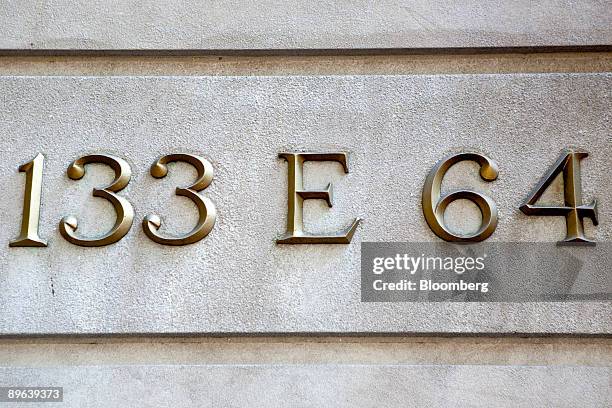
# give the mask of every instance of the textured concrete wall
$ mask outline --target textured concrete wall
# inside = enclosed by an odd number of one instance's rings
[[[216,365],[196,366],[185,365],[181,366],[149,366],[65,367],[39,369],[19,368],[0,368],[0,382],[20,376],[23,382],[41,384],[61,382],[70,391],[63,393],[66,405],[95,407],[124,406],[169,407],[197,405],[203,407],[229,406],[234,407],[263,406],[268,407],[399,407],[445,407],[458,406],[481,407],[519,407],[548,406],[574,408],[579,401],[581,407],[603,407],[608,403],[610,369],[598,367],[530,367],[495,366],[329,365],[230,365]]]
[[[142,338],[20,339],[0,341],[0,384],[45,385],[64,386],[64,406],[84,407],[135,406],[156,407],[197,406],[391,407],[452,406],[495,407],[599,407],[608,405],[612,341],[608,339],[584,338],[507,338],[347,337],[341,338],[323,337],[163,338]]]
[[[319,1],[295,1],[289,6],[283,2],[267,0],[247,1],[146,1],[137,3],[120,0],[98,3],[85,0],[44,2],[29,1],[5,2],[0,7],[0,49],[11,49],[143,50],[152,49],[175,50],[331,49],[382,48],[515,47],[536,46],[607,45],[612,43],[612,21],[607,0],[557,0],[541,2],[522,0],[481,2],[477,0],[445,1],[416,0],[408,1],[386,0],[382,1],[346,0],[339,2]]]
[[[445,154],[471,148],[492,156],[500,165],[500,178],[491,184],[479,181],[474,164],[461,164],[449,172],[444,187],[472,187],[493,197],[500,209],[500,223],[491,241],[553,242],[564,237],[565,223],[560,217],[528,217],[517,211],[520,203],[565,146],[582,147],[591,153],[581,167],[584,201],[599,200],[600,226],[586,222],[587,234],[606,246],[612,238],[611,132],[612,54],[606,51],[612,43],[612,9],[607,1],[397,1],[281,2],[263,1],[185,2],[70,1],[38,2],[28,1],[0,3],[0,191],[0,362],[0,386],[62,386],[69,407],[181,406],[281,407],[456,407],[609,407],[612,315],[609,302],[449,304],[362,304],[359,295],[359,243],[363,241],[437,241],[421,216],[420,193],[426,173]],[[280,150],[348,151],[350,172],[346,176],[332,162],[306,165],[307,188],[335,183],[335,207],[308,201],[305,208],[308,229],[334,231],[358,216],[364,219],[351,245],[278,247],[273,241],[285,231],[287,165],[276,157]],[[212,161],[217,177],[204,193],[214,201],[220,214],[212,234],[196,246],[173,248],[153,244],[143,233],[139,222],[150,211],[163,215],[165,233],[188,231],[195,221],[195,207],[173,193],[176,186],[191,182],[195,172],[186,165],[173,165],[167,178],[155,181],[147,171],[158,156],[178,150],[201,154]],[[98,234],[112,226],[114,215],[110,205],[91,196],[91,189],[112,180],[110,170],[92,165],[82,181],[69,180],[64,172],[71,160],[91,152],[111,153],[127,159],[134,173],[130,184],[121,194],[133,204],[137,215],[131,231],[120,243],[104,248],[80,248],[67,243],[58,233],[59,218],[70,213],[79,217],[81,234]],[[49,241],[49,248],[7,248],[19,229],[24,178],[16,168],[39,152],[46,154],[40,234]],[[447,213],[448,222],[460,230],[474,228],[480,214],[460,202]],[[497,53],[489,47],[528,47],[530,53]],[[560,181],[551,190],[561,193]]]
[[[6,126],[2,143],[2,189],[16,193],[14,199],[2,201],[1,211],[5,220],[19,220],[23,179],[14,169],[40,151],[47,156],[41,234],[49,240],[49,248],[0,248],[4,312],[0,320],[2,333],[292,333],[412,332],[445,333],[610,333],[612,323],[607,303],[443,304],[366,304],[359,302],[360,241],[437,241],[423,218],[419,200],[424,178],[434,164],[448,153],[471,149],[489,154],[500,164],[501,177],[491,184],[479,181],[475,164],[465,163],[449,171],[446,188],[472,186],[495,198],[501,217],[492,241],[558,241],[566,235],[564,217],[527,217],[517,208],[564,147],[579,146],[593,152],[583,165],[584,200],[600,199],[600,226],[586,231],[598,241],[610,241],[612,187],[607,180],[612,146],[609,133],[611,76],[607,74],[525,75],[268,77],[110,77],[4,77],[1,117]],[[308,163],[306,188],[323,187],[331,180],[336,186],[335,205],[331,210],[314,200],[305,204],[306,226],[311,231],[336,232],[356,217],[364,219],[351,245],[276,245],[285,228],[287,166],[276,157],[279,151],[348,151],[350,174],[344,175],[334,163]],[[79,232],[86,236],[101,234],[113,225],[115,214],[104,200],[91,198],[91,187],[108,183],[109,169],[89,170],[83,181],[68,180],[64,169],[74,159],[91,152],[105,152],[127,159],[135,172],[131,183],[121,194],[132,202],[138,217],[132,230],[120,243],[104,248],[80,248],[60,238],[56,228],[61,217],[74,213],[80,220]],[[217,176],[205,193],[218,207],[218,222],[208,238],[192,246],[170,247],[155,244],[143,234],[139,221],[151,211],[163,215],[166,233],[189,232],[197,214],[189,200],[174,197],[174,186],[190,183],[194,172],[186,165],[176,165],[167,178],[158,181],[148,174],[150,164],[159,156],[173,152],[193,152],[211,159]],[[457,206],[449,215],[449,224],[464,231],[478,224],[478,213],[470,206]],[[0,234],[0,241],[6,243],[18,232],[18,222],[11,222]],[[526,259],[524,268],[538,268]]]

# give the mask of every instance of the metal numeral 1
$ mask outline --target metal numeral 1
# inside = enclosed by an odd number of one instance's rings
[[[48,243],[39,237],[38,233],[40,211],[44,158],[42,154],[38,153],[36,157],[31,161],[24,164],[19,167],[19,172],[26,172],[26,182],[20,235],[13,241],[9,243],[9,247],[46,247]]]

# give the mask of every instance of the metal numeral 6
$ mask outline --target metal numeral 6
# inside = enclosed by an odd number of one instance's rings
[[[468,160],[477,162],[480,166],[480,176],[487,181],[494,181],[498,175],[498,167],[494,161],[483,155],[476,153],[461,153],[448,156],[435,165],[427,177],[423,188],[422,199],[422,206],[425,218],[432,231],[439,237],[446,241],[463,242],[474,242],[481,241],[489,237],[494,231],[497,225],[497,211],[495,203],[489,198],[473,190],[456,190],[441,196],[441,187],[443,178],[450,167],[459,162]],[[452,232],[447,228],[444,222],[444,214],[448,205],[458,199],[467,199],[475,203],[479,208],[482,214],[482,221],[479,230],[472,234],[459,235]]]

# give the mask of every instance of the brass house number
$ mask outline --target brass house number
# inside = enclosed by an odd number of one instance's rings
[[[422,193],[422,208],[425,219],[433,232],[441,239],[452,242],[478,242],[487,239],[496,229],[498,218],[495,202],[489,197],[472,190],[457,190],[442,194],[441,187],[445,175],[451,166],[461,161],[475,161],[480,167],[480,177],[490,183],[498,177],[498,164],[485,155],[473,152],[464,152],[446,157],[436,164],[426,178]],[[597,226],[597,203],[583,204],[581,195],[580,164],[582,159],[588,156],[587,151],[575,150],[565,150],[537,184],[519,209],[527,215],[544,216],[564,216],[566,221],[566,236],[562,243],[594,243],[585,237],[583,219],[588,217]],[[356,219],[343,231],[327,235],[309,233],[304,229],[303,216],[303,200],[315,199],[324,200],[330,208],[333,203],[331,182],[325,190],[305,190],[303,184],[303,166],[306,161],[331,161],[341,163],[345,173],[349,173],[347,153],[280,153],[279,157],[288,162],[288,209],[286,234],[277,240],[278,244],[349,244],[361,220]],[[79,180],[84,176],[87,164],[96,163],[108,165],[116,173],[113,182],[105,188],[93,188],[93,196],[104,199],[111,203],[116,213],[115,225],[106,233],[98,237],[85,237],[78,234],[78,220],[72,215],[63,216],[59,224],[59,232],[70,243],[81,246],[96,247],[116,243],[126,235],[133,225],[134,211],[131,203],[118,193],[130,183],[131,169],[126,160],[106,154],[90,154],[77,159],[68,166],[67,175],[71,180]],[[173,162],[185,162],[197,170],[197,179],[189,187],[176,187],[176,194],[191,199],[198,209],[199,216],[196,226],[187,234],[180,236],[164,236],[158,232],[162,222],[158,215],[150,214],[144,217],[142,227],[148,238],[162,245],[184,245],[196,243],[208,235],[213,228],[216,220],[216,209],[212,201],[201,193],[213,182],[213,166],[207,159],[190,154],[169,154],[158,159],[151,165],[150,174],[156,178],[164,178],[168,172],[167,164]],[[14,247],[47,247],[46,241],[39,236],[39,221],[43,176],[44,156],[39,153],[34,159],[20,166],[18,171],[26,173],[25,192],[20,235],[8,245]],[[444,224],[444,213],[449,204],[458,199],[467,199],[477,205],[482,215],[481,225],[476,232],[469,234],[460,234],[453,232]],[[559,174],[563,176],[564,196],[564,206],[537,206],[536,202]]]

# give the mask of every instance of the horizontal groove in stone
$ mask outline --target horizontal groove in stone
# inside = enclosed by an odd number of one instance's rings
[[[254,56],[367,56],[404,55],[483,55],[504,53],[513,54],[541,53],[594,52],[612,52],[612,45],[606,44],[595,44],[593,45],[567,45],[533,46],[481,47],[453,47],[377,48],[306,48],[284,49],[271,48],[265,49],[227,49],[223,48],[203,49],[74,49],[67,48],[51,49],[34,49],[28,48],[22,49],[0,48],[0,56],[141,56],[158,57],[177,56],[181,57],[198,56],[241,56],[245,57]]]
[[[270,337],[246,338],[161,338],[157,337],[132,339],[104,338],[75,339],[68,337],[57,339],[42,339],[0,340],[0,366],[36,367],[129,364],[306,364],[448,364],[513,365],[573,365],[608,366],[612,364],[612,339],[540,338],[427,338],[335,337],[331,338],[313,337],[289,337],[284,338]]]
[[[139,75],[155,76],[176,75],[238,75],[242,76],[257,75],[377,75],[438,74],[586,72],[612,72],[612,52],[594,52],[590,53],[471,54],[439,55],[373,55],[351,56],[346,55],[318,56],[137,56],[130,55],[100,56],[89,55],[55,56],[0,56],[0,75],[30,75],[53,76],[59,75],[108,76]]]

